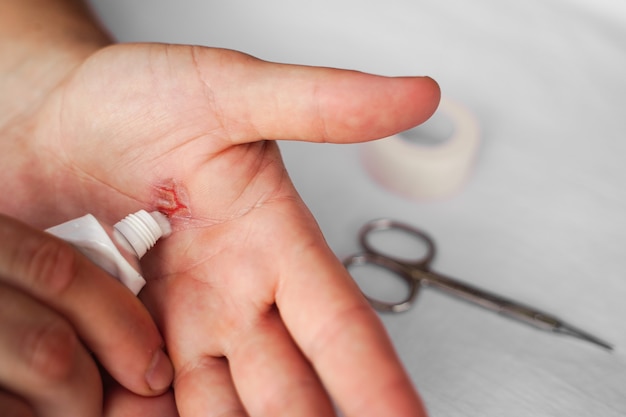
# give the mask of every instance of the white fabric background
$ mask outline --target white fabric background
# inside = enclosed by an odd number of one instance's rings
[[[618,346],[612,355],[586,343],[535,330],[426,289],[416,307],[402,315],[382,317],[433,417],[588,416],[618,417],[626,415],[626,151],[626,4],[620,0],[411,0],[227,1],[91,0],[103,20],[120,40],[190,43],[237,49],[268,60],[349,68],[390,75],[427,74],[439,81],[445,95],[464,103],[476,114],[482,126],[482,142],[475,168],[462,191],[438,201],[414,201],[392,194],[369,180],[359,160],[359,145],[342,146],[282,143],[283,154],[295,184],[314,213],[338,257],[357,250],[356,233],[361,223],[376,217],[393,217],[429,230],[440,248],[434,269],[554,313]]]

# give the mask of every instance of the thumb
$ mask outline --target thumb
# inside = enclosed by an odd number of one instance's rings
[[[197,67],[205,84],[211,86],[211,95],[221,110],[222,121],[230,134],[230,138],[235,144],[262,139],[281,139],[341,143],[359,142],[384,137],[415,126],[427,120],[437,108],[440,97],[439,85],[430,77],[387,77],[346,70],[272,63],[264,61],[233,51],[202,48],[196,53]],[[215,62],[228,63],[215,72]]]

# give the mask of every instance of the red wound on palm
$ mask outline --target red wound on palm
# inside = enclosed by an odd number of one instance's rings
[[[155,187],[156,199],[156,209],[170,218],[174,217],[191,218],[191,212],[189,206],[189,198],[185,187],[174,179],[169,179]]]

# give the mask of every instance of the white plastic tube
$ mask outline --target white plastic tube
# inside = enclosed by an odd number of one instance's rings
[[[169,222],[165,216],[158,212],[148,212],[141,210],[127,216],[112,227],[102,224],[91,213],[50,228],[46,231],[72,244],[82,253],[103,269],[118,279],[136,295],[142,289],[146,282],[142,276],[139,261],[144,254],[162,237],[168,236],[172,231]]]

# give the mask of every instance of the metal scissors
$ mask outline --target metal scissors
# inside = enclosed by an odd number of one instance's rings
[[[475,287],[433,271],[429,267],[436,253],[434,241],[423,231],[409,225],[389,219],[379,219],[366,223],[359,231],[359,241],[364,251],[344,259],[344,266],[349,270],[357,266],[367,265],[382,268],[402,279],[407,284],[408,288],[405,298],[397,302],[388,302],[373,298],[364,293],[371,305],[379,311],[399,313],[408,310],[415,301],[420,289],[424,287],[432,287],[495,312],[531,325],[539,329],[575,337],[590,342],[608,350],[614,349],[610,344],[588,333],[570,325],[554,316],[512,300]],[[373,234],[385,230],[391,230],[409,235],[425,244],[425,253],[417,258],[409,261],[397,258],[381,252],[370,240]]]

